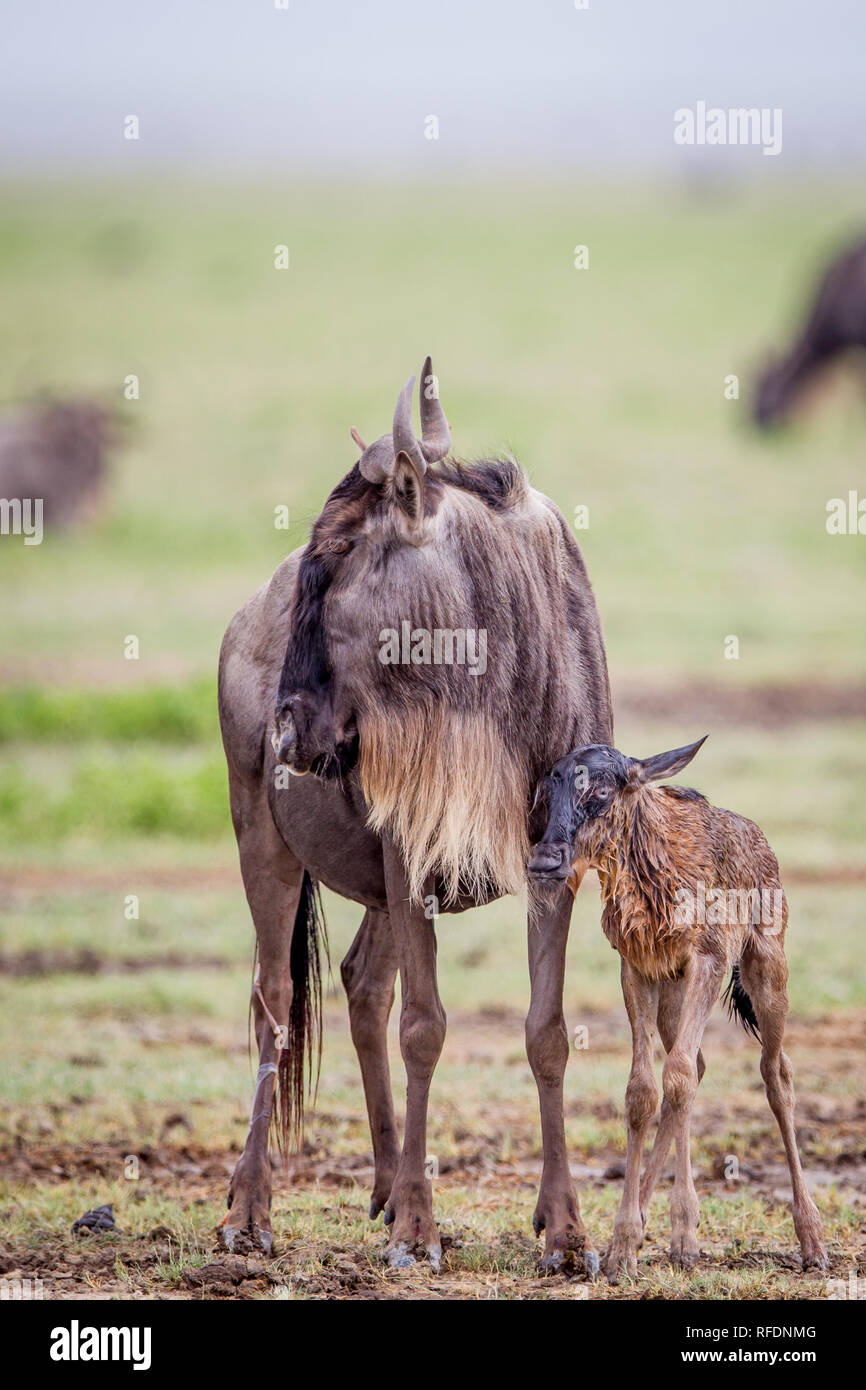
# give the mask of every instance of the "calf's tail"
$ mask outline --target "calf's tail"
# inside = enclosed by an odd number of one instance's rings
[[[741,980],[739,968],[739,963],[734,963],[730,980],[722,997],[724,1003],[727,1007],[729,1017],[738,1019],[745,1029],[760,1040],[760,1034],[758,1022],[752,1002]]]

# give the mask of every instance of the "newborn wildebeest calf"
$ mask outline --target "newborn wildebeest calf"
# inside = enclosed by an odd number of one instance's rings
[[[528,869],[535,880],[560,882],[572,875],[576,886],[588,866],[596,868],[601,882],[604,932],[621,957],[622,986],[633,1037],[633,1060],[626,1093],[627,1151],[624,1191],[607,1260],[608,1277],[637,1272],[637,1252],[644,1235],[649,1202],[674,1138],[677,1159],[671,1202],[671,1259],[687,1267],[697,1258],[698,1200],[691,1172],[689,1135],[691,1110],[704,1065],[700,1047],[707,1019],[730,971],[729,1006],[762,1042],[761,1070],[770,1106],[779,1124],[792,1181],[794,1222],[804,1266],[826,1267],[820,1216],[804,1182],[795,1136],[792,1068],[781,1046],[788,1006],[784,946],[787,910],[776,857],[755,823],[711,804],[700,793],[678,786],[653,785],[687,766],[703,742],[645,759],[631,759],[608,745],[577,747],[539,783],[535,813],[547,812],[546,830],[533,850]],[[664,1099],[657,1134],[642,1183],[640,1171],[644,1140],[659,1099],[652,1066],[654,1024],[667,1053],[663,1074]]]

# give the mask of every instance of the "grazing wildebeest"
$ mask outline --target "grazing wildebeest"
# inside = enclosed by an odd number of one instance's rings
[[[677,1163],[671,1199],[671,1260],[687,1267],[696,1260],[699,1205],[692,1177],[689,1140],[691,1110],[704,1065],[700,1047],[706,1023],[729,971],[728,997],[731,1009],[762,1042],[761,1070],[769,1103],[781,1131],[793,1188],[793,1217],[805,1267],[827,1267],[820,1217],[804,1181],[795,1135],[793,1073],[782,1046],[788,1007],[784,942],[788,911],[775,855],[757,824],[717,807],[689,788],[652,785],[684,769],[702,745],[701,741],[642,760],[629,758],[606,744],[577,748],[557,763],[539,786],[538,800],[547,810],[547,826],[529,861],[530,874],[556,885],[568,878],[574,858],[597,869],[602,885],[604,934],[620,955],[623,994],[632,1032],[633,1057],[626,1095],[627,1151],[624,1189],[606,1265],[608,1275],[635,1274],[650,1200],[674,1138]],[[656,1026],[667,1054],[663,1072],[663,1105],[657,1135],[642,1183],[640,1170],[645,1137],[659,1100],[651,1060]]]
[[[110,412],[98,402],[69,400],[30,406],[0,421],[0,497],[8,499],[42,499],[42,518],[48,527],[65,527],[86,519],[93,511],[105,479],[107,446],[111,443],[115,432]]]
[[[529,813],[535,781],[567,746],[608,736],[612,719],[604,646],[595,601],[578,547],[563,517],[510,460],[463,463],[445,460],[451,439],[428,358],[422,372],[420,441],[411,424],[413,377],[399,395],[391,432],[367,447],[353,430],[361,458],[329,495],[305,549],[290,556],[230,623],[220,657],[220,712],[243,880],[257,933],[259,969],[253,1004],[260,1063],[247,1142],[231,1182],[224,1233],[229,1246],[246,1230],[269,1249],[271,1178],[266,1144],[278,1077],[283,1131],[297,1137],[310,1050],[317,1044],[317,881],[365,907],[365,918],[342,966],[376,1157],[371,1216],[385,1207],[391,1264],[402,1265],[421,1247],[438,1266],[440,1246],[425,1167],[428,1091],[444,1039],[445,1015],[436,987],[434,911],[454,912],[525,888]],[[546,1230],[545,1268],[557,1268],[570,1250],[592,1272],[599,1263],[585,1236],[565,1151],[561,1085],[569,1048],[562,1011],[564,961],[572,895],[563,889],[530,924],[531,996],[525,1040],[540,1099],[545,1160],[534,1226]],[[400,1042],[408,1080],[404,1142],[398,1145],[388,1072],[386,1029],[398,967],[402,986]]]
[[[833,261],[822,279],[804,327],[790,350],[766,368],[759,381],[754,404],[754,418],[759,425],[767,427],[784,419],[811,381],[817,378],[821,369],[849,349],[866,348],[866,242],[860,242]]]

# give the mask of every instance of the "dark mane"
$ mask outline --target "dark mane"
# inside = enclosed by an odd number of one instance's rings
[[[277,696],[277,709],[281,708],[286,696],[293,690],[322,691],[330,682],[331,670],[322,617],[325,596],[332,582],[337,561],[347,548],[345,537],[348,522],[354,514],[362,513],[367,495],[374,487],[363,476],[356,464],[331,492],[312,530],[310,540],[301,559],[297,576],[295,600],[291,619],[293,640],[288,643]]]
[[[333,579],[337,560],[347,549],[346,535],[354,518],[362,513],[370,493],[378,491],[377,487],[366,480],[356,464],[331,492],[315,525],[299,566],[292,622],[292,640],[288,644],[277,699],[278,710],[289,692],[301,689],[320,692],[332,678],[322,616],[325,597]],[[513,507],[525,493],[526,477],[515,461],[502,458],[468,462],[450,459],[440,462],[427,476],[431,485],[428,504],[434,504],[436,484],[451,486],[476,494],[492,511],[501,513]]]
[[[476,460],[469,462],[451,459],[447,459],[438,464],[432,476],[446,484],[474,493],[494,511],[502,511],[514,506],[524,493],[527,485],[524,473],[514,460],[506,458]]]

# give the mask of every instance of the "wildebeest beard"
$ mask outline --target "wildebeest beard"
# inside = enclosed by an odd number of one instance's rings
[[[448,904],[462,894],[522,892],[526,884],[528,812],[537,779],[563,752],[588,735],[588,710],[609,700],[603,646],[592,594],[579,551],[559,510],[530,488],[521,470],[509,461],[470,465],[445,464],[428,478],[423,542],[409,545],[386,510],[370,507],[345,552],[328,565],[330,580],[321,597],[322,630],[334,709],[351,712],[359,736],[358,773],[373,830],[391,835],[401,847],[412,897],[422,897],[429,874],[437,876]],[[381,658],[383,632],[400,629],[407,621],[413,630],[486,631],[486,669],[482,675],[470,662],[386,663]],[[302,559],[299,593],[321,545]],[[332,511],[326,528],[331,535],[343,529]],[[357,517],[357,487],[350,487],[353,523]]]

